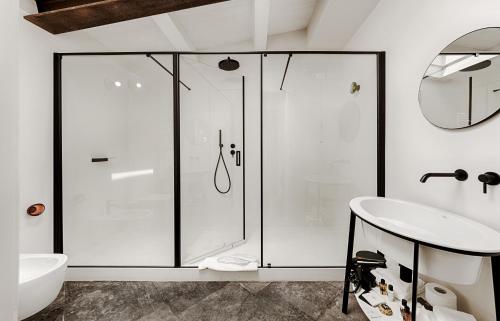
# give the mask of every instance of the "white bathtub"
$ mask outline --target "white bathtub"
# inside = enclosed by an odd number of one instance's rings
[[[19,268],[19,300],[18,309],[20,320],[27,318],[40,311],[46,307],[55,300],[63,285],[67,264],[67,256],[63,254],[21,254]]]

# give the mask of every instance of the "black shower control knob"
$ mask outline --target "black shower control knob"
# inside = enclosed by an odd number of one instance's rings
[[[234,149],[236,146],[233,142],[230,146],[230,147]]]
[[[500,175],[494,172],[487,172],[478,176],[478,180],[482,183],[483,183],[483,193],[487,194],[487,185],[496,185],[500,184]]]
[[[500,182],[500,177],[497,173],[491,172],[487,172],[478,176],[479,181],[485,183],[489,185],[498,185]]]
[[[235,157],[233,156],[237,153],[236,152],[235,150],[231,150],[230,153],[233,157]]]

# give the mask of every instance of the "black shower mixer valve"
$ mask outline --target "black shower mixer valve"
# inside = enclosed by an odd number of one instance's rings
[[[236,153],[235,149],[236,145],[233,143],[230,145],[231,149],[230,153],[233,158],[234,158]]]

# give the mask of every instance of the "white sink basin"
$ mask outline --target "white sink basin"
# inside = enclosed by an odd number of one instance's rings
[[[482,224],[454,213],[427,206],[405,201],[387,198],[375,197],[359,197],[351,200],[350,207],[360,218],[376,226],[408,238],[426,243],[430,246],[436,246],[455,250],[487,255],[500,253],[500,233]]]
[[[359,218],[368,223],[362,223],[363,235],[358,241],[364,241],[363,248],[382,251],[389,258],[410,268],[413,266],[413,241],[417,241],[423,245],[420,249],[419,272],[424,275],[446,282],[458,284],[473,284],[477,282],[482,266],[483,256],[492,256],[500,253],[500,233],[484,225],[459,215],[443,210],[410,202],[388,198],[370,197],[359,197],[351,200],[350,207]],[[460,265],[460,269],[455,268]]]
[[[50,303],[56,299],[63,285],[68,257],[63,254],[20,254],[19,269],[19,302],[18,307],[20,320],[27,318],[47,307]]]

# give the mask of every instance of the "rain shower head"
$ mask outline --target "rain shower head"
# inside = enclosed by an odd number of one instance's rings
[[[232,71],[237,70],[240,66],[239,62],[229,57],[228,58],[221,61],[220,61],[218,65],[220,69],[227,71]]]

